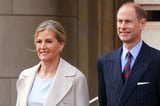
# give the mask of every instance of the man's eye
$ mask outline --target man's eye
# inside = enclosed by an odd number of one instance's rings
[[[48,40],[45,42],[52,43],[52,41],[50,40]]]
[[[122,23],[122,20],[117,20],[118,23]]]
[[[132,21],[131,20],[127,20],[126,23],[131,23]]]

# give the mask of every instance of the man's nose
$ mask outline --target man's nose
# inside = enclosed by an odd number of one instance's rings
[[[126,22],[122,22],[120,25],[120,27],[124,28],[125,26],[126,28]]]

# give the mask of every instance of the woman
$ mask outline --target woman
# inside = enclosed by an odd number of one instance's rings
[[[17,81],[17,102],[16,106],[89,106],[89,102],[88,91],[87,82],[85,76],[76,68],[70,64],[60,57],[60,53],[62,50],[65,44],[66,38],[66,34],[64,29],[62,25],[59,23],[53,20],[48,20],[43,22],[42,22],[36,30],[35,35],[34,42],[36,49],[37,54],[40,60],[39,64],[32,67],[24,70],[25,71],[22,71]]]

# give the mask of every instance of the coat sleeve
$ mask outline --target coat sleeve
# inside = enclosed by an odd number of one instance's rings
[[[76,80],[76,106],[89,106],[89,99],[88,86],[87,81],[85,76],[80,72],[81,73],[77,75]]]
[[[102,69],[103,66],[101,61],[99,59],[97,62],[98,77],[98,94],[99,102],[99,106],[107,106],[107,102],[106,91],[104,78],[103,71],[103,67]]]

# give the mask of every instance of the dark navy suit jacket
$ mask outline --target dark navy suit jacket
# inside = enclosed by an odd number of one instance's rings
[[[143,42],[142,47],[138,55],[132,68],[131,74],[125,83],[123,83],[122,75],[121,60],[120,62],[122,47],[117,50],[114,51],[99,58],[98,59],[97,63],[98,73],[98,88],[99,106],[160,106],[160,51],[157,50],[148,46],[147,44]]]

